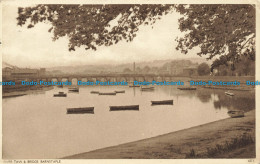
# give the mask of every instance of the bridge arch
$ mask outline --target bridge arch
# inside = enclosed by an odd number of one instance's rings
[[[50,77],[51,81],[55,82],[59,82],[58,79],[59,78],[51,78]]]
[[[77,85],[78,83],[78,78],[74,77],[70,77],[72,78],[69,78],[69,82],[70,81],[72,85]]]

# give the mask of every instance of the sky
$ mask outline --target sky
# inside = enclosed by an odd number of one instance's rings
[[[191,58],[198,57],[195,50],[190,51],[187,55],[182,54],[178,51],[175,48],[177,44],[175,38],[182,35],[178,28],[178,19],[180,16],[178,13],[174,12],[163,17],[155,23],[153,28],[150,26],[141,26],[134,40],[131,42],[122,41],[115,45],[107,47],[105,46],[98,47],[97,51],[89,50],[85,51],[84,47],[78,48],[73,52],[68,51],[68,39],[65,37],[61,38],[56,41],[52,41],[53,34],[48,32],[48,29],[52,26],[49,24],[39,23],[34,28],[28,29],[24,25],[23,27],[17,26],[18,7],[14,4],[3,5],[3,19],[2,30],[3,54],[2,61],[20,67],[38,68],[41,67],[49,68],[48,67],[85,65],[116,64],[159,60],[171,60],[185,58]]]

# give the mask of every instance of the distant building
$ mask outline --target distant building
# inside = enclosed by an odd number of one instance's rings
[[[45,68],[37,69],[21,68],[15,68],[5,67],[7,68],[3,68],[2,72],[3,74],[3,78],[26,78],[35,77],[44,76],[46,74],[46,70]]]
[[[11,75],[11,73],[13,69],[14,68],[6,67],[2,69],[2,76],[5,77],[10,77]]]
[[[27,69],[15,69],[11,72],[11,76],[15,78],[24,77],[34,77],[38,76],[38,70],[36,69],[29,69],[25,68]]]

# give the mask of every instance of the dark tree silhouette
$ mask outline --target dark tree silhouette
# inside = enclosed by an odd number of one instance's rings
[[[187,53],[189,49],[199,46],[200,48],[199,56],[205,55],[209,55],[207,59],[211,59],[216,56],[220,55],[224,55],[228,61],[237,62],[239,58],[243,55],[247,55],[254,60],[255,56],[255,7],[252,5],[213,5],[197,5],[181,6],[177,7],[177,11],[178,11],[185,16],[179,20],[180,31],[188,33],[183,37],[177,39],[178,43],[177,49],[180,49],[182,52]]]
[[[228,61],[227,56],[222,56],[218,59],[217,59],[212,63],[211,68],[211,72],[213,72],[213,69],[217,68],[222,65],[228,66]]]
[[[66,36],[69,38],[69,50],[75,50],[75,47],[85,46],[86,49],[92,49],[96,50],[97,46],[109,46],[115,44],[121,40],[132,41],[141,25],[151,25],[162,16],[174,10],[183,15],[179,20],[179,27],[180,31],[186,34],[182,37],[176,38],[178,44],[177,49],[184,53],[195,47],[201,48],[198,56],[207,55],[208,59],[218,56],[225,56],[226,60],[234,63],[238,61],[241,56],[245,55],[249,56],[251,60],[255,60],[255,6],[247,4],[225,4],[203,5],[146,5],[133,4],[129,5],[38,5],[33,7],[19,8],[18,13],[18,25],[23,25],[27,24],[30,29],[40,22],[50,22],[52,26],[49,31],[53,31],[53,40]]]
[[[211,74],[210,73],[210,70],[209,65],[205,63],[201,63],[198,67],[198,71],[197,69],[198,73],[198,75],[202,76],[207,75]]]
[[[53,40],[56,40],[61,37],[67,36],[69,39],[69,50],[75,50],[75,47],[85,46],[86,48],[96,50],[97,46],[103,46],[101,45],[109,46],[115,44],[121,40],[132,41],[134,37],[135,37],[140,25],[145,24],[145,25],[152,24],[163,15],[168,13],[174,5],[38,5],[34,7],[19,8],[18,15],[18,25],[25,25],[27,20],[29,19],[29,23],[27,27],[30,28],[34,27],[38,22],[50,22],[52,26],[49,30],[49,32],[53,31]],[[111,24],[111,20],[116,20],[115,25]]]

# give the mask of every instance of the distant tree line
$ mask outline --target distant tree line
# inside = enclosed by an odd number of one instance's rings
[[[234,64],[230,62],[227,62],[223,64],[221,64],[213,70],[212,70],[210,66],[206,63],[205,62],[200,64],[194,63],[188,60],[174,61],[166,63],[163,66],[159,67],[154,67],[156,66],[151,67],[147,65],[142,68],[136,66],[135,73],[154,73],[161,74],[168,73],[177,75],[181,75],[185,74],[185,69],[192,67],[192,69],[188,70],[187,74],[185,75],[192,76],[196,75],[201,76],[206,76],[210,75],[219,76],[254,76],[255,74],[255,62],[248,58],[244,56],[239,62],[239,63]],[[126,68],[122,71],[125,73],[133,73],[133,70],[129,68]]]
[[[242,56],[238,63],[233,63],[229,62],[223,58],[218,59],[220,60],[215,60],[220,63],[218,66],[214,67],[214,69],[212,71],[215,75],[220,76],[255,76],[255,61],[253,61],[249,58],[246,56]]]
[[[147,73],[164,74],[172,74],[179,75],[183,74],[183,70],[189,68],[196,71],[193,72],[197,73],[197,69],[198,65],[197,63],[194,63],[189,60],[174,60],[170,62],[168,62],[166,63],[161,66],[148,65],[142,66],[144,67],[137,66],[135,69],[135,73]],[[131,69],[128,67],[122,70],[124,71],[122,72],[127,73],[133,73],[133,68]],[[210,70],[209,67],[208,70]]]

